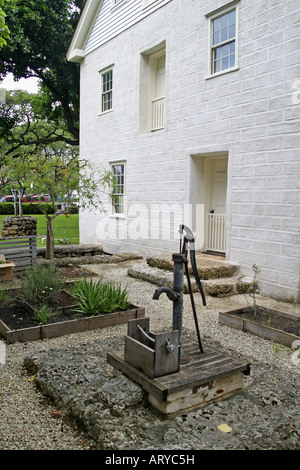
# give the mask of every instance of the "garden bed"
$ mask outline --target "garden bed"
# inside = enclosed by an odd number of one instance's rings
[[[6,300],[0,301],[0,335],[5,339],[8,344],[19,342],[32,341],[49,338],[58,337],[66,334],[75,333],[127,323],[128,319],[141,318],[145,316],[145,309],[135,305],[131,305],[126,310],[122,310],[90,316],[79,315],[76,311],[77,306],[72,295],[66,291],[62,290],[54,296],[51,303],[52,313],[45,323],[39,324],[34,315],[35,311],[27,302],[21,302],[16,300],[12,303]],[[13,295],[16,296],[15,290]]]
[[[290,347],[294,341],[300,340],[300,318],[295,316],[261,306],[257,306],[255,313],[253,307],[246,307],[227,312],[219,312],[219,323],[231,327],[241,330],[284,345]]]

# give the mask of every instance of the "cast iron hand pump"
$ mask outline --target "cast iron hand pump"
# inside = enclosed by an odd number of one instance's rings
[[[196,280],[197,286],[201,294],[203,305],[206,305],[205,296],[197,270],[194,246],[194,239],[193,234],[189,228],[184,225],[180,225],[180,253],[173,253],[172,257],[174,264],[173,289],[169,287],[165,286],[157,288],[152,298],[158,300],[162,293],[166,293],[167,297],[173,302],[173,330],[178,330],[178,341],[181,348],[181,362],[183,363],[188,360],[182,348],[182,322],[183,300],[184,276],[184,268],[185,268],[195,324],[200,351],[203,353],[198,322],[192,289],[188,267],[188,250],[190,251],[191,263],[194,276]],[[187,233],[182,240],[184,230]]]

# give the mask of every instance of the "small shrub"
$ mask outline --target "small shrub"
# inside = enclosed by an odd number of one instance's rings
[[[78,304],[77,312],[81,314],[88,315],[97,315],[101,313],[110,313],[116,310],[124,310],[130,306],[127,289],[122,289],[121,286],[115,286],[111,284],[106,284],[99,281],[95,282],[92,280],[84,279],[77,281],[73,289],[72,293],[77,300]]]
[[[60,290],[63,284],[58,273],[54,265],[45,266],[47,265],[36,264],[38,265],[28,267],[25,272],[25,276],[21,283],[21,296],[28,302],[39,305],[47,302],[51,296]]]

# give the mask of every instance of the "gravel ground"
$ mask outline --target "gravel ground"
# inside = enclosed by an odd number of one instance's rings
[[[195,294],[195,300],[202,339],[204,343],[229,354],[245,359],[251,363],[251,375],[245,378],[246,393],[251,399],[251,411],[243,410],[244,394],[238,394],[227,400],[168,420],[167,428],[165,422],[160,445],[148,443],[149,448],[164,449],[180,448],[185,449],[239,449],[240,442],[249,439],[247,428],[252,427],[249,448],[300,449],[299,408],[299,395],[300,361],[293,350],[260,338],[218,324],[218,313],[246,305],[244,295],[220,298],[207,297],[207,307],[202,306],[200,294]],[[96,449],[96,443],[84,430],[43,395],[31,379],[24,367],[24,359],[28,354],[55,349],[71,350],[85,344],[97,342],[102,338],[104,349],[112,341],[120,341],[126,333],[126,324],[111,328],[69,335],[63,337],[41,341],[6,345],[0,341],[0,450],[87,450]],[[158,301],[151,300],[156,287],[149,283],[132,278],[127,275],[127,268],[135,262],[87,266],[106,280],[121,282],[128,287],[132,302],[146,307],[146,316],[150,316],[150,330],[159,331],[164,327],[170,327],[172,322],[172,304],[163,294]],[[266,297],[258,296],[259,304],[298,316],[300,321],[300,307]],[[194,323],[189,296],[184,297],[183,334],[196,339]],[[231,426],[234,432],[225,434],[212,427],[222,420]],[[262,424],[260,417],[262,408],[266,416]],[[238,419],[239,411],[244,418]],[[199,433],[203,435],[199,444]],[[244,449],[248,447],[244,444],[240,447]]]

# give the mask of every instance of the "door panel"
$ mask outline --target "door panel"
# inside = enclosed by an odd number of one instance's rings
[[[221,159],[219,160],[214,160],[212,163],[212,176],[211,199],[211,206],[210,210],[214,210],[215,214],[216,213],[226,214],[226,206],[227,184],[227,159]]]

